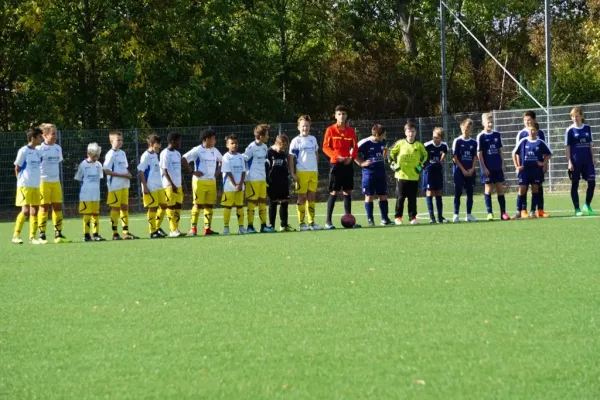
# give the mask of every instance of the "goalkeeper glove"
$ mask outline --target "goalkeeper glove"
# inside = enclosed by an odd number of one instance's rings
[[[415,168],[415,169],[417,173],[421,173],[422,169],[423,171],[423,166],[420,164],[418,164]]]
[[[391,162],[390,164],[390,168],[394,171],[396,172],[400,171],[401,167],[394,162]]]

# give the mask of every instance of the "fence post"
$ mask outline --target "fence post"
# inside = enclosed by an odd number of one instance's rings
[[[65,193],[63,184],[64,180],[63,162],[60,162],[60,177],[61,189],[63,193]],[[58,139],[58,143],[62,151],[62,131],[59,129],[57,132]]]
[[[136,176],[137,196],[137,213],[142,212],[141,189],[141,184],[139,176],[139,172],[138,174],[136,168],[135,178]],[[139,162],[140,157],[139,150],[139,135],[138,128],[135,128],[134,131],[135,152],[136,156],[136,162]]]
[[[419,141],[422,143],[423,143],[422,136],[422,119],[420,116],[418,119]]]
[[[547,117],[546,136],[547,142],[550,147],[552,147],[551,142],[552,144],[551,135],[551,107],[547,107]],[[553,166],[552,159],[550,159],[549,164],[548,170],[549,176],[549,182],[548,189],[549,193],[553,193]]]

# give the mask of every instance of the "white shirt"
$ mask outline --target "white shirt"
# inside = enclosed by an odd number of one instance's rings
[[[217,166],[217,163],[222,161],[222,155],[215,147],[207,148],[201,145],[195,147],[182,156],[189,162],[194,162],[194,172],[202,172],[202,177],[193,176],[193,180],[214,180]]]
[[[42,159],[41,156],[41,152],[35,148],[33,149],[28,146],[24,146],[18,151],[16,159],[14,163],[15,166],[19,166],[21,170],[18,175],[17,184],[18,187],[33,188],[40,188],[40,167]]]
[[[179,151],[175,150],[171,150],[167,148],[163,150],[160,154],[160,164],[163,188],[167,188],[170,187],[170,182],[166,178],[162,170],[167,170],[168,173],[174,185],[178,188],[182,188],[182,174],[181,155]]]
[[[81,182],[80,193],[79,197],[81,201],[100,201],[100,180],[104,177],[102,164],[99,161],[91,162],[86,159],[80,163],[74,179]]]
[[[246,170],[246,164],[245,159],[243,155],[239,153],[233,154],[229,152],[223,156],[222,172],[223,174],[223,192],[232,192],[237,191],[235,187],[231,182],[230,178],[226,176],[226,173],[231,173],[233,178],[238,185],[241,181],[242,175]],[[242,190],[244,190],[244,185],[242,185]]]
[[[266,181],[266,171],[265,164],[267,160],[268,146],[263,143],[259,144],[254,140],[246,149],[243,156],[248,164],[248,172],[246,181]]]
[[[140,162],[138,165],[137,170],[144,173],[145,178],[147,187],[150,192],[154,192],[163,188],[162,183],[160,166],[158,153],[146,151],[141,155]]]
[[[111,149],[106,153],[103,169],[122,174],[128,173],[128,161],[125,152],[119,149],[117,150]],[[124,189],[130,187],[130,180],[126,178],[110,176],[108,176],[107,183],[108,191],[114,191]]]
[[[297,171],[308,171],[317,172],[318,170],[317,160],[318,148],[318,144],[316,138],[311,135],[306,136],[298,135],[291,141],[290,148],[290,154],[294,155],[296,159],[296,167]]]
[[[58,144],[50,145],[43,143],[35,149],[40,150],[42,157],[41,168],[41,180],[45,182],[60,182],[60,172],[59,163],[63,161],[63,156],[61,147]]]

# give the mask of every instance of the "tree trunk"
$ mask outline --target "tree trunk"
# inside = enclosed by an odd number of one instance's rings
[[[410,13],[407,6],[408,6],[410,0],[396,0],[396,19],[400,27],[406,53],[410,59],[416,58],[418,54],[417,43],[413,31],[412,23],[414,22],[414,17]]]
[[[287,4],[286,0],[276,0],[276,6],[279,19],[280,47],[280,55],[281,67],[280,78],[282,94],[282,101],[285,105],[287,101],[287,91],[289,71],[288,58],[287,26],[286,24]]]

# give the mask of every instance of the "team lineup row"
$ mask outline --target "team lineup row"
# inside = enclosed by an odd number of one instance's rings
[[[222,175],[223,191],[220,203],[224,210],[224,234],[228,234],[232,210],[236,210],[238,233],[275,232],[275,222],[279,206],[280,231],[294,231],[288,222],[289,178],[293,179],[297,196],[297,212],[300,231],[334,229],[332,217],[338,193],[343,193],[345,217],[341,219],[345,227],[360,227],[351,216],[351,193],[354,187],[353,163],[362,167],[362,190],[369,227],[374,225],[374,198],[378,197],[382,225],[403,225],[404,203],[408,202],[409,224],[418,224],[416,203],[419,181],[421,177],[431,223],[446,223],[443,213],[443,164],[450,149],[443,139],[443,128],[434,128],[432,141],[423,144],[416,140],[417,127],[409,122],[404,128],[406,138],[398,141],[389,150],[386,144],[386,129],[380,125],[373,126],[370,137],[358,141],[354,129],[346,124],[348,115],[345,106],[337,106],[335,112],[336,123],[327,128],[321,148],[331,163],[326,223],[323,227],[315,222],[315,208],[318,174],[319,147],[316,138],[310,134],[310,117],[303,115],[298,120],[299,135],[289,142],[287,136],[278,134],[273,145],[268,147],[269,125],[257,125],[254,131],[255,140],[242,153],[238,152],[238,139],[234,134],[226,137],[227,154],[222,155],[216,148],[216,133],[211,130],[202,131],[200,144],[181,156],[182,137],[175,133],[168,134],[168,147],[163,150],[159,136],[148,137],[148,150],[141,156],[137,169],[143,193],[143,202],[147,212],[150,238],[186,236],[179,228],[183,200],[182,169],[192,173],[193,203],[189,235],[196,235],[199,218],[203,212],[203,235],[217,235],[212,229],[213,208],[217,201],[217,176]],[[542,186],[552,152],[535,120],[535,112],[529,111],[523,115],[524,129],[518,134],[512,156],[519,183],[515,214],[512,218],[507,214],[504,192],[504,164],[502,135],[493,129],[493,118],[488,112],[482,115],[482,130],[475,141],[472,137],[473,121],[468,118],[461,123],[461,136],[455,139],[451,148],[455,194],[453,222],[460,222],[461,193],[466,192],[466,222],[476,221],[472,212],[477,162],[485,189],[484,198],[489,220],[494,219],[491,200],[492,190],[496,189],[502,220],[529,217],[546,217]],[[17,217],[12,242],[22,244],[20,233],[28,216],[30,220],[30,243],[47,244],[46,225],[51,210],[56,243],[71,242],[62,235],[62,194],[59,164],[63,160],[54,124],[44,124],[27,132],[28,145],[19,150],[14,164],[17,181],[16,205],[23,208]],[[100,181],[106,174],[113,240],[138,239],[129,230],[129,187],[132,179],[120,131],[109,132],[111,147],[100,164],[101,148],[95,143],[88,144],[87,157],[79,166],[74,178],[81,183],[79,211],[83,216],[84,241],[102,241],[99,231]],[[571,193],[576,215],[594,215],[591,205],[595,186],[595,168],[591,128],[583,122],[583,111],[575,107],[571,113],[573,123],[565,132],[565,144],[572,186]],[[386,161],[395,172],[397,195],[394,222],[389,218]],[[578,187],[581,178],[589,182],[583,209],[579,206]],[[532,190],[531,212],[527,213],[527,192],[530,185]],[[166,215],[171,233],[164,232],[161,227]],[[258,207],[260,229],[254,227],[255,211]],[[246,202],[248,225],[244,226],[244,206]],[[123,235],[117,232],[120,220]],[[437,218],[432,205],[435,198]],[[269,221],[267,225],[267,196]]]

